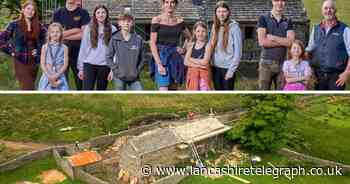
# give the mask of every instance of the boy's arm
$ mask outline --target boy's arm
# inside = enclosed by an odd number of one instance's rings
[[[287,37],[281,37],[273,35],[268,34],[267,37],[268,39],[273,41],[274,42],[275,42],[281,46],[288,47],[290,47],[295,39],[295,32],[293,30],[289,30],[287,33]]]
[[[140,45],[141,43],[140,49],[141,47],[141,51],[139,56],[139,60],[137,68],[138,74],[140,74],[144,66],[145,62],[145,55],[146,51],[144,46],[144,42],[141,38],[141,42]]]

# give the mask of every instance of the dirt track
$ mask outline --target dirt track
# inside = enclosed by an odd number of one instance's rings
[[[36,143],[28,142],[18,142],[10,141],[0,140],[0,144],[3,144],[7,147],[14,150],[37,150],[44,149],[50,147],[50,145]]]

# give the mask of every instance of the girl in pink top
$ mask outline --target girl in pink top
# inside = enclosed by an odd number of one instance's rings
[[[305,61],[304,58],[305,52],[304,45],[301,41],[297,40],[295,41],[294,41],[291,47],[288,52],[288,60],[284,62],[283,66],[283,70],[284,76],[286,83],[283,89],[284,90],[288,91],[289,90],[307,90],[306,86],[311,76],[312,72],[310,67],[308,61]]]

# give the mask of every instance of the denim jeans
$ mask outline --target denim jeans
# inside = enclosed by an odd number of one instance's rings
[[[143,90],[143,88],[141,82],[138,80],[130,82],[119,80],[121,79],[116,78],[114,80],[113,78],[114,88],[116,90]]]

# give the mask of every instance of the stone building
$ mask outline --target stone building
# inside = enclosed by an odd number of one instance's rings
[[[170,126],[156,129],[145,132],[140,135],[132,137],[128,141],[120,150],[120,168],[128,172],[130,176],[136,176],[143,181],[143,177],[140,169],[146,166],[154,167],[159,166],[173,166],[190,161],[191,159],[196,161],[196,155],[203,155],[212,150],[222,149],[224,145],[224,133],[232,128],[223,124],[214,118],[206,118],[203,119],[185,123],[178,126]]]
[[[253,61],[258,59],[260,51],[260,49],[257,42],[256,29],[257,20],[259,16],[266,13],[271,10],[271,0],[226,0],[230,5],[232,14],[232,18],[239,22],[243,33],[244,41],[243,60]],[[147,40],[149,39],[150,27],[151,18],[159,14],[160,10],[160,0],[82,0],[82,6],[88,10],[91,13],[97,4],[104,4],[109,8],[111,16],[115,20],[118,14],[123,11],[128,11],[135,16],[136,23],[135,30]],[[210,25],[211,24],[215,6],[217,0],[202,0],[202,6],[193,5],[192,0],[179,0],[177,11],[177,14],[185,18],[185,23],[190,27],[198,20],[202,20],[206,22]],[[287,2],[286,16],[291,18],[294,23],[298,39],[305,41],[309,38],[309,21],[302,0],[288,0]]]

